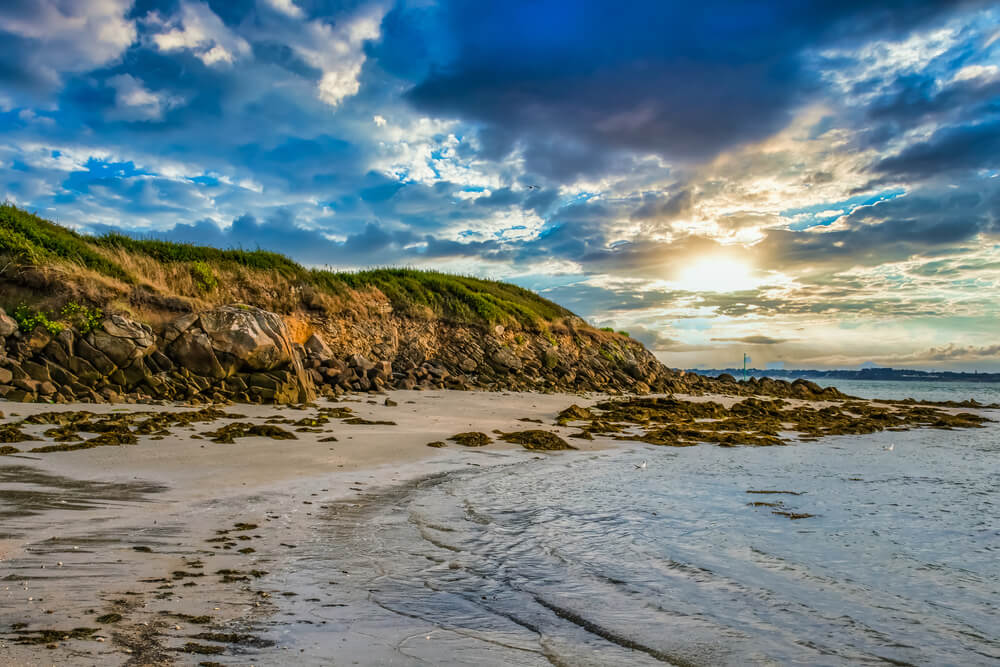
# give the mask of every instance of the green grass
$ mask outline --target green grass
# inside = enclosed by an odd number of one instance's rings
[[[126,282],[132,282],[131,277],[118,265],[93,249],[93,241],[69,229],[42,219],[4,202],[0,207],[0,251],[10,255],[17,261],[29,264],[44,264],[46,260],[59,259],[67,260]]]
[[[508,283],[430,271],[421,271],[410,269],[379,269],[350,273],[325,274],[331,279],[340,281],[354,288],[373,286],[383,292],[395,308],[405,312],[421,306],[428,308],[438,316],[461,321],[476,321],[492,323],[517,322],[523,325],[536,327],[545,322],[573,315],[569,311],[523,288]]]
[[[544,328],[545,323],[573,315],[569,311],[523,288],[503,282],[423,270],[387,268],[349,272],[333,272],[308,269],[282,255],[262,250],[223,249],[151,239],[136,239],[119,233],[94,237],[83,235],[7,204],[0,206],[0,253],[22,265],[43,265],[56,259],[84,266],[100,274],[132,284],[140,283],[141,276],[131,275],[107,253],[113,250],[149,258],[162,263],[186,263],[199,287],[206,292],[217,289],[219,269],[239,266],[255,272],[273,272],[292,282],[337,296],[344,296],[352,289],[376,288],[386,295],[395,310],[404,314],[418,315],[428,310],[439,317],[458,322],[516,324],[533,329]]]

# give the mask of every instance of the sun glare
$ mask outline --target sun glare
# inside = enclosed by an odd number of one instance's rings
[[[750,289],[755,285],[750,268],[747,264],[724,257],[711,257],[698,260],[682,269],[674,284],[680,289],[693,292],[729,292]]]

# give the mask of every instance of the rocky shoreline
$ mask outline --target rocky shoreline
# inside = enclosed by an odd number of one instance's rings
[[[0,398],[18,402],[125,402],[182,401],[194,404],[227,402],[294,404],[350,392],[377,392],[393,389],[469,389],[554,392],[659,393],[762,395],[813,400],[843,398],[839,391],[802,380],[791,382],[761,378],[739,383],[731,376],[707,377],[666,368],[640,343],[622,335],[609,335],[579,323],[543,332],[510,331],[501,326],[490,327],[434,321],[418,321],[390,314],[378,321],[365,320],[362,325],[330,320],[311,322],[303,344],[296,343],[285,317],[253,306],[234,304],[179,316],[157,330],[118,313],[102,319],[85,332],[73,326],[50,330],[40,325],[28,330],[0,311]]]

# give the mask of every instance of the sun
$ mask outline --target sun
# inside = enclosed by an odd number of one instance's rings
[[[674,282],[678,289],[694,292],[731,292],[750,289],[754,286],[755,282],[749,265],[729,258],[729,257],[703,257],[682,269]]]

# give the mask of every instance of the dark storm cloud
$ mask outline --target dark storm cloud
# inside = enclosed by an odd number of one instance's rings
[[[501,155],[522,143],[531,170],[560,175],[598,157],[592,149],[654,151],[673,157],[702,159],[739,144],[768,136],[788,122],[792,110],[816,91],[817,79],[801,65],[800,53],[827,44],[857,44],[878,37],[894,37],[978,2],[906,2],[890,9],[865,2],[749,2],[653,3],[636,12],[623,11],[620,3],[600,1],[573,3],[522,0],[503,3],[443,3],[438,12],[399,6],[386,20],[394,24],[428,25],[422,39],[395,46],[386,44],[376,51],[383,65],[413,77],[419,68],[400,66],[399,48],[412,47],[414,58],[426,58],[425,72],[408,96],[419,109],[486,123],[494,155]],[[429,49],[425,40],[438,38],[443,31],[447,48]]]
[[[907,74],[897,78],[885,93],[871,103],[867,111],[868,118],[877,122],[892,122],[899,129],[909,129],[926,120],[957,115],[966,119],[978,119],[984,112],[999,111],[993,105],[1000,96],[1000,82],[973,78],[960,80],[941,86],[937,78],[926,74]]]
[[[897,180],[920,180],[953,172],[987,168],[994,169],[1000,167],[1000,118],[993,118],[984,122],[968,125],[946,127],[938,130],[926,140],[906,147],[899,154],[882,159],[872,166],[872,170],[883,175],[882,181]]]
[[[653,194],[644,195],[642,204],[631,216],[636,219],[643,219],[674,220],[689,213],[692,207],[693,197],[689,190],[681,190],[668,196]]]

